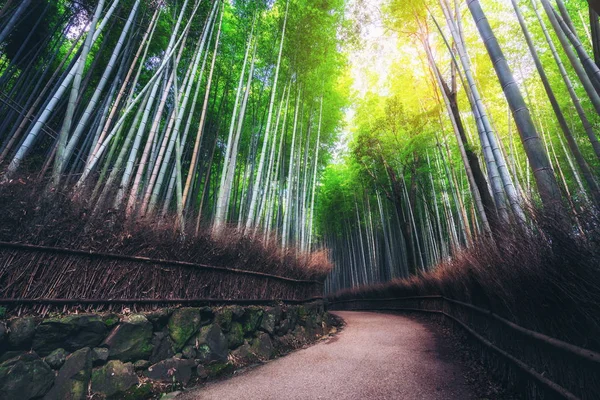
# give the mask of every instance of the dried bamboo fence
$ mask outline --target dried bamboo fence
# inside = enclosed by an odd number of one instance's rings
[[[63,310],[74,307],[88,311],[114,310],[124,306],[141,309],[174,304],[196,305],[220,303],[259,304],[277,301],[298,303],[320,298],[323,293],[323,282],[315,280],[301,280],[259,272],[178,261],[159,259],[12,243],[0,242],[0,303],[11,310],[24,311],[47,312],[53,309]]]
[[[473,337],[481,352],[484,362],[504,381],[530,399],[600,399],[600,354],[565,342],[522,327],[489,311],[470,304],[440,296],[418,296],[414,297],[369,299],[357,299],[337,301],[329,304],[330,309],[345,310],[400,311],[436,314],[449,320]]]

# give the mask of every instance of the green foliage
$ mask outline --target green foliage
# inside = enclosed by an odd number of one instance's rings
[[[348,286],[369,283],[381,268],[388,269],[392,277],[398,256],[390,246],[396,239],[386,224],[403,226],[400,243],[402,253],[414,252],[416,256],[406,262],[425,268],[427,264],[435,264],[466,242],[470,234],[482,228],[474,208],[473,189],[469,183],[454,129],[425,50],[428,44],[441,77],[456,96],[456,101],[467,141],[463,146],[477,158],[485,176],[487,170],[462,68],[452,37],[438,0],[389,0],[371,4],[358,0],[350,8],[355,35],[364,43],[350,47],[350,74],[355,90],[348,134],[349,149],[345,156],[325,170],[319,194],[319,229],[326,242],[333,244],[335,257],[341,260],[332,277],[332,285]],[[572,210],[580,212],[586,209],[586,192],[581,190],[579,171],[575,165],[535,67],[510,1],[480,0],[481,4],[530,109],[537,129],[545,144],[563,191],[571,200]],[[537,202],[538,194],[522,143],[494,69],[468,8],[464,2],[444,1],[460,25],[474,77],[510,171],[523,197]],[[529,0],[518,0],[551,84],[585,158],[599,178],[600,165],[578,117]],[[539,3],[535,1],[549,30],[577,94],[596,132],[600,127],[600,119],[572,67]],[[593,54],[589,38],[589,19],[587,2],[580,0],[563,0],[586,52]],[[377,203],[381,197],[385,200],[381,207]]]
[[[341,164],[331,164],[325,170],[321,179],[321,183],[318,194],[319,200],[317,209],[315,210],[316,216],[316,225],[321,228],[323,234],[337,234],[341,235],[344,230],[348,228],[347,223],[348,216],[352,216],[355,204],[355,196],[356,192],[361,186],[358,176],[358,166],[349,161]]]
[[[89,54],[74,115],[78,121],[95,93],[96,104],[66,168],[70,182],[76,182],[90,163],[90,153],[99,132],[111,131],[117,118],[124,124],[95,169],[121,173],[120,152],[135,170],[137,183],[122,182],[133,205],[151,185],[154,163],[177,178],[156,189],[152,201],[164,202],[165,211],[177,209],[181,219],[197,218],[198,223],[214,219],[226,154],[237,152],[227,222],[241,222],[247,217],[249,198],[268,196],[273,210],[264,224],[272,231],[281,231],[284,217],[297,226],[310,224],[312,191],[316,190],[315,228],[323,241],[343,237],[357,247],[383,238],[391,260],[394,234],[402,237],[396,242],[403,252],[416,254],[409,262],[432,263],[468,241],[468,235],[481,229],[457,136],[425,48],[429,49],[439,74],[450,90],[465,129],[466,147],[487,172],[472,107],[446,19],[438,0],[314,0],[151,1],[142,1],[133,29],[101,94],[96,91],[135,0],[122,0]],[[40,0],[19,22],[2,46],[0,86],[12,104],[31,112],[29,116],[11,106],[1,109],[0,149],[8,162],[25,147],[33,170],[46,174],[54,158],[55,134],[63,125],[67,93],[42,122],[44,133],[26,146],[22,144],[76,58],[98,0]],[[535,69],[510,3],[481,0],[482,6],[524,94],[540,134],[562,179],[562,190],[578,200],[586,197],[561,136],[559,127]],[[464,2],[446,1],[460,30],[478,88],[509,168],[524,196],[535,201],[538,196],[522,144],[486,49]],[[529,0],[519,2],[551,84],[585,158],[597,174],[600,167],[553,58]],[[141,102],[125,113],[126,103],[136,99],[164,63],[166,71],[149,106],[147,127],[133,119]],[[585,0],[563,0],[587,52],[593,53],[586,29],[590,23]],[[595,130],[600,129],[600,118],[562,51],[561,58]],[[252,60],[254,64],[238,148],[229,141],[230,125],[235,127]],[[185,115],[177,140],[186,142],[166,160],[159,160],[176,116]],[[199,69],[188,72],[206,29],[212,29],[213,35],[201,54],[207,65],[201,78]],[[264,147],[271,154],[263,187],[254,188]],[[181,94],[187,78],[199,101],[183,108]],[[140,42],[156,10],[160,11],[155,31],[147,45]],[[165,60],[168,43],[185,37],[185,42],[172,56],[179,61]],[[106,200],[106,175],[101,175],[93,197]],[[119,85],[130,70],[139,79],[136,84]],[[189,201],[182,202],[181,186],[191,184]],[[212,25],[207,23],[216,3],[219,14]],[[178,15],[184,16],[180,30],[173,36]],[[343,135],[349,148],[340,151],[338,141]],[[170,76],[176,77],[177,91],[166,83]],[[277,70],[280,44],[283,49],[281,67]],[[131,138],[139,131],[139,141],[133,147]],[[137,53],[146,57],[131,65]],[[299,228],[289,239],[300,240]],[[375,259],[376,251],[369,248],[368,258]],[[114,110],[114,120],[102,119]],[[113,106],[118,91],[122,102]],[[313,185],[314,170],[320,179]],[[282,201],[290,195],[293,205]],[[158,128],[150,136],[150,125]]]

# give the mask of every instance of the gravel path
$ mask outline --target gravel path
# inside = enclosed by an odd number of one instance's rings
[[[340,334],[328,340],[260,366],[227,380],[213,383],[178,396],[177,400],[240,399],[354,399],[360,400],[385,399],[469,400],[477,398],[466,382],[464,368],[452,359],[452,354],[442,341],[436,340],[435,334],[421,323],[405,316],[363,312],[341,312],[335,313],[345,320],[347,325]]]

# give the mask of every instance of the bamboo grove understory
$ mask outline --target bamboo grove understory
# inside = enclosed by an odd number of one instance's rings
[[[99,208],[108,205],[125,210],[129,218],[174,216],[181,229],[211,224],[217,232],[231,223],[251,234],[279,234],[284,246],[291,243],[307,251],[315,240],[312,226],[317,174],[326,161],[326,152],[318,151],[331,145],[341,111],[337,70],[344,62],[337,49],[337,30],[342,14],[342,3],[335,0],[319,6],[289,1],[270,2],[252,1],[226,2],[217,0],[147,1],[136,0],[60,1],[4,1],[1,8],[3,53],[2,60],[2,128],[0,161],[4,167],[4,180],[16,177],[25,171],[34,173],[51,187],[71,186]]]
[[[490,1],[424,0],[410,1],[392,0],[379,2],[386,32],[379,31],[374,47],[388,39],[396,49],[396,60],[381,77],[367,78],[355,111],[350,148],[343,163],[326,168],[320,200],[324,218],[325,240],[337,267],[327,281],[329,291],[385,282],[425,272],[446,261],[462,249],[474,246],[478,239],[504,234],[513,226],[531,226],[530,211],[541,207],[553,218],[573,227],[574,234],[585,236],[587,222],[600,203],[599,178],[600,155],[598,151],[600,52],[598,13],[583,0],[530,0]],[[353,11],[360,16],[364,2],[355,2]],[[359,68],[360,73],[378,66],[368,62]],[[377,10],[361,14],[374,19],[381,13]]]
[[[600,142],[600,24],[597,12],[583,0],[318,0],[0,0],[0,166],[3,183],[33,176],[48,192],[68,187],[74,197],[90,203],[92,217],[110,208],[123,211],[128,219],[170,223],[183,232],[210,230],[217,236],[232,226],[265,242],[277,237],[283,248],[294,247],[303,253],[326,247],[336,265],[325,285],[329,291],[389,281],[425,272],[484,237],[491,237],[510,226],[531,224],[529,210],[541,207],[557,220],[573,226],[574,233],[585,236],[586,215],[600,207]]]

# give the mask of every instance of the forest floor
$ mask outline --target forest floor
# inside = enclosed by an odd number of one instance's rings
[[[235,377],[190,390],[176,398],[183,400],[212,399],[379,399],[464,400],[490,398],[496,399],[505,398],[474,361],[457,354],[465,350],[459,346],[460,340],[449,333],[442,326],[429,319],[402,315],[361,312],[339,312],[335,314],[343,318],[347,325],[340,334],[326,341],[247,371]]]

